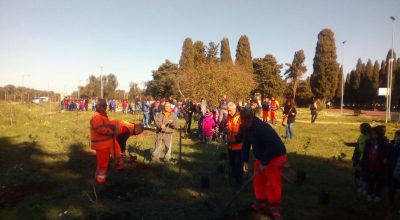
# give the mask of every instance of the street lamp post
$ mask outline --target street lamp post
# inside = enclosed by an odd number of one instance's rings
[[[27,74],[23,74],[22,77],[22,87],[24,87],[24,79],[25,77],[29,77],[31,75]],[[21,98],[21,102],[24,102],[23,98],[24,94],[20,95],[23,96]],[[28,103],[29,101],[29,92],[28,94]]]
[[[79,80],[78,83],[78,101],[80,98],[80,84],[82,80]]]
[[[104,65],[102,63],[100,66],[101,71],[100,76],[101,92],[100,96],[102,100],[103,98],[103,81],[102,79],[103,75],[102,77],[103,73],[103,69]]]
[[[344,81],[345,83],[344,72],[344,46],[347,41],[346,40],[342,42],[343,48],[342,46],[343,50],[342,66],[342,75],[341,90],[341,114],[343,114],[344,97]]]
[[[387,85],[386,104],[386,112],[385,123],[386,123],[391,120],[391,106],[392,82],[392,78],[394,55],[394,38],[395,20],[396,20],[394,16],[390,16],[390,18],[392,21],[392,40],[391,57],[389,60],[388,74]]]

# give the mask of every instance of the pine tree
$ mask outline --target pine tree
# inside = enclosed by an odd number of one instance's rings
[[[166,97],[172,95],[177,95],[176,83],[176,79],[178,74],[178,65],[171,62],[171,61],[167,60],[162,64],[161,64],[157,70],[152,71],[153,75],[153,80],[150,81],[147,87],[146,92],[149,93],[154,97]]]
[[[247,36],[246,35],[242,35],[239,40],[237,46],[236,53],[236,57],[235,64],[245,67],[243,68],[248,71],[253,72],[252,58],[251,53],[250,44]]]
[[[193,68],[194,66],[194,50],[193,43],[191,39],[192,38],[186,38],[184,41],[182,49],[181,58],[180,56],[179,66],[181,70]]]
[[[221,53],[220,55],[221,59],[221,63],[226,63],[231,64],[233,63],[232,59],[231,54],[229,43],[229,42],[228,38],[223,38],[221,41]]]
[[[193,58],[194,62],[194,66],[198,66],[202,65],[206,63],[206,51],[204,43],[201,41],[197,41],[193,44],[194,54]]]
[[[303,49],[295,52],[292,64],[286,64],[289,68],[289,69],[285,71],[284,75],[286,75],[286,79],[290,79],[291,81],[293,94],[292,95],[294,100],[296,96],[296,91],[298,84],[298,82],[303,75],[307,70],[306,66],[304,65],[305,57]]]
[[[210,41],[207,47],[206,54],[206,63],[211,64],[217,63],[218,61],[218,56],[217,58],[218,52],[219,44],[214,43],[216,42]]]
[[[318,41],[317,43],[313,66],[314,70],[311,76],[311,87],[314,95],[324,103],[330,100],[334,97],[337,86],[339,66],[336,60],[337,59],[335,41],[334,37],[334,33],[329,29],[323,29],[318,35]]]
[[[253,64],[256,86],[256,87],[253,93],[258,92],[262,94],[263,96],[267,96],[282,97],[284,93],[285,89],[285,81],[281,78],[280,73],[283,65],[277,63],[276,58],[272,55],[268,54],[263,58],[257,58],[253,60]]]

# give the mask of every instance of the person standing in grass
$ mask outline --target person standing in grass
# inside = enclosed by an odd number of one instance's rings
[[[270,106],[270,112],[271,124],[275,125],[277,122],[277,114],[278,110],[280,107],[279,102],[273,97],[271,97]]]
[[[202,122],[202,126],[203,138],[204,142],[207,144],[211,142],[213,137],[213,128],[217,126],[213,117],[213,113],[208,110],[207,108],[206,114]]]
[[[389,199],[392,204],[394,204],[395,197],[396,191],[400,186],[400,181],[400,176],[399,174],[400,170],[396,170],[396,166],[400,163],[400,130],[399,130],[395,132],[394,139],[390,144],[389,154],[388,169],[388,174],[389,194]],[[400,167],[398,168],[397,169],[400,169]]]
[[[313,97],[312,102],[310,106],[311,118],[311,123],[315,123],[315,122],[317,118],[317,111],[318,105],[317,107],[317,102]]]
[[[367,190],[367,200],[370,202],[381,202],[381,195],[383,190],[385,178],[385,172],[387,169],[388,161],[389,145],[386,137],[385,136],[385,126],[377,126],[372,129],[372,133],[371,138],[366,144],[362,158],[362,162],[363,170],[365,170],[365,179],[368,185]]]
[[[255,116],[253,110],[244,108],[240,113],[241,123],[241,129],[235,140],[243,143],[242,151],[244,160],[242,168],[244,172],[249,172],[249,157],[250,147],[252,147],[254,156],[256,160],[255,162],[253,171],[255,176],[253,182],[255,197],[255,201],[251,207],[256,211],[259,212],[268,205],[274,220],[281,219],[282,201],[282,172],[283,166],[287,159],[285,146],[277,133],[272,127]]]
[[[96,104],[96,111],[93,115],[90,121],[91,148],[96,151],[97,164],[96,169],[95,178],[96,182],[101,183],[105,183],[110,156],[114,159],[114,165],[117,170],[121,170],[124,168],[123,163],[121,156],[121,150],[117,140],[116,141],[117,132],[116,128],[109,119],[106,112],[107,106],[107,102],[103,99],[99,99]]]
[[[144,97],[143,96],[141,106],[141,110],[143,114],[143,124],[145,128],[149,128],[150,109],[150,104],[148,100]]]
[[[285,126],[286,132],[286,140],[290,140],[292,139],[294,134],[293,129],[294,124],[295,122],[295,118],[297,114],[297,112],[295,104],[293,99],[288,99],[285,104],[283,113],[284,117],[287,117],[287,122]]]
[[[241,186],[243,182],[243,176],[242,163],[243,163],[242,156],[242,143],[236,142],[235,143],[235,139],[238,134],[241,123],[239,110],[237,112],[237,106],[233,102],[229,102],[227,108],[228,106],[228,116],[226,125],[226,129],[225,133],[227,133],[229,158],[229,162],[232,172],[233,177],[236,182],[236,186]]]
[[[172,112],[171,104],[169,102],[165,102],[164,107],[164,112],[157,115],[155,119],[156,131],[156,146],[152,154],[152,160],[156,162],[160,162],[159,157],[160,159],[161,148],[163,144],[167,151],[164,158],[164,162],[170,162],[172,150],[172,136],[173,132],[178,126],[178,120],[176,116]]]
[[[270,103],[268,97],[264,97],[264,99],[261,106],[262,106],[263,114],[263,120],[264,122],[268,122],[268,116],[270,109]]]
[[[358,192],[363,193],[366,191],[367,187],[363,177],[365,176],[360,161],[361,161],[365,146],[368,140],[370,139],[372,129],[369,123],[363,123],[361,124],[360,125],[360,133],[361,133],[357,140],[353,154],[352,158],[353,164],[354,169],[355,167],[354,176],[356,185],[358,188]]]

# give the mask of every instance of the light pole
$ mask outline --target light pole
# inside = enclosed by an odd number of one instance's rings
[[[102,100],[103,98],[103,79],[102,81],[103,69],[104,65],[102,63],[100,66],[101,71],[100,76],[101,92],[100,96]]]
[[[395,20],[396,20],[394,16],[390,16],[390,18],[392,21],[392,39],[391,58],[389,59],[388,76],[387,82],[386,107],[386,112],[385,123],[386,123],[391,120],[391,103],[392,85],[392,78],[394,55],[394,38]]]
[[[344,54],[345,56],[344,50],[344,46],[347,41],[346,40],[342,42],[343,53],[342,64],[342,72],[341,93],[341,114],[343,114],[344,97],[344,81],[345,83],[344,74]]]
[[[80,98],[80,82],[83,80],[79,80],[78,85],[78,101]]]
[[[31,75],[27,74],[23,74],[22,77],[22,87],[24,87],[24,79],[25,77],[29,77]]]
[[[24,79],[25,77],[29,77],[31,75],[27,74],[23,74],[22,77],[22,87],[24,87]],[[23,98],[24,94],[22,92],[21,102],[24,102]],[[28,103],[29,101],[29,92],[28,94]]]

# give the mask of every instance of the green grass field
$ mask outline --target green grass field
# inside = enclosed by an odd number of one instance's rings
[[[49,105],[29,105],[0,103],[0,219],[217,219],[219,211],[230,198],[235,191],[228,183],[227,175],[217,173],[217,166],[226,163],[218,159],[224,148],[218,144],[204,145],[196,140],[184,139],[182,145],[183,151],[182,172],[180,176],[178,164],[154,164],[143,160],[144,149],[154,148],[154,132],[148,131],[138,137],[132,137],[127,143],[129,152],[138,156],[138,163],[127,163],[126,171],[120,172],[110,169],[108,182],[101,186],[95,186],[95,192],[92,178],[95,170],[95,153],[90,149],[89,128],[90,112],[49,112]],[[399,211],[399,202],[394,206],[390,206],[386,200],[378,204],[370,204],[354,191],[353,172],[351,165],[352,148],[345,146],[343,142],[354,142],[359,134],[358,128],[360,122],[369,122],[376,126],[382,119],[360,116],[344,116],[330,112],[321,112],[317,120],[333,124],[323,124],[295,123],[295,139],[286,143],[289,160],[293,167],[307,172],[307,180],[302,184],[285,184],[283,193],[284,219],[328,219],[400,219]],[[229,210],[227,219],[269,219],[261,215],[245,216],[238,212],[253,201],[251,184]],[[133,120],[139,121],[141,116],[125,115],[121,113],[109,113],[110,118]],[[319,195],[322,190],[330,194],[330,203],[325,205],[319,204]],[[309,113],[307,109],[299,109],[298,121],[309,121]],[[200,176],[209,176],[210,184],[209,189],[201,189],[200,184]],[[387,136],[392,139],[394,131],[400,128],[398,124],[390,124],[387,129]],[[178,133],[174,134],[173,157],[178,159]],[[283,138],[284,128],[277,124],[276,130]],[[245,178],[249,178],[251,174],[246,174]]]

